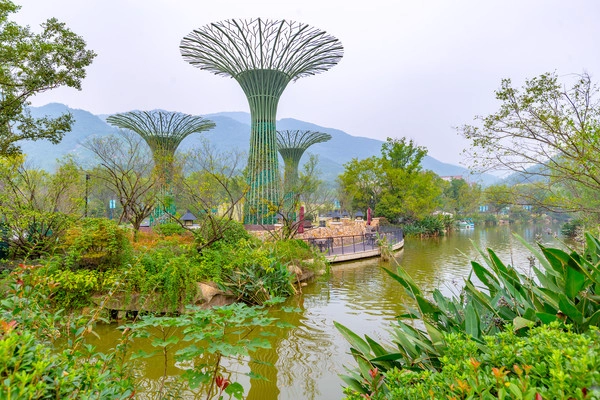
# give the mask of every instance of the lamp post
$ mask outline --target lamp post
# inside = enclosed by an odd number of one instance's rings
[[[89,188],[89,184],[90,174],[86,173],[85,176],[85,211],[84,215],[87,219],[88,213],[88,200]]]

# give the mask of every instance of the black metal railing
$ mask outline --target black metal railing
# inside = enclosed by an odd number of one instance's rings
[[[400,228],[392,230],[369,232],[361,235],[335,236],[320,238],[308,238],[303,240],[313,247],[317,248],[326,255],[339,255],[357,253],[379,249],[380,245],[384,244],[393,246],[403,240],[403,232]]]

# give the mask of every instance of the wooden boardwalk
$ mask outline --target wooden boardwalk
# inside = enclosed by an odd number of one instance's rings
[[[305,239],[308,243],[318,248],[325,256],[327,260],[333,263],[348,261],[379,256],[381,255],[381,248],[379,243],[384,242],[391,246],[392,252],[401,249],[404,245],[403,233],[401,229],[386,231],[361,235],[332,237],[315,239]]]

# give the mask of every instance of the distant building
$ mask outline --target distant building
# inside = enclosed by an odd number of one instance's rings
[[[449,182],[453,180],[465,180],[463,176],[461,175],[456,175],[452,176],[440,176],[441,179]]]

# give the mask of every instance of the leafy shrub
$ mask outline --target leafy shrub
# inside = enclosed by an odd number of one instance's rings
[[[71,399],[99,398],[106,399],[125,399],[133,396],[133,388],[130,376],[125,373],[125,364],[117,361],[118,357],[116,352],[107,355],[94,352],[94,348],[82,345],[85,335],[90,332],[95,321],[89,318],[73,316],[66,318],[59,313],[50,312],[45,306],[49,303],[38,287],[43,283],[35,273],[36,267],[21,265],[4,279],[8,289],[0,304],[0,398]],[[61,343],[58,347],[55,342],[60,337]]]
[[[170,222],[168,223],[158,224],[153,227],[153,231],[160,235],[165,236],[182,235],[188,231],[178,223],[174,222]]]
[[[579,219],[574,219],[569,221],[565,222],[561,228],[561,234],[566,237],[571,238],[575,238],[581,235],[583,226],[583,221]]]
[[[124,264],[128,259],[130,255],[131,247],[125,231],[113,221],[102,218],[90,218],[84,220],[79,224],[68,229],[64,236],[63,245],[66,255],[66,265],[74,269],[92,269],[105,270],[112,267],[118,267]]]
[[[261,304],[274,297],[287,297],[295,292],[287,265],[281,262],[273,249],[268,246],[262,246],[256,247],[250,243],[241,240],[235,250],[229,253],[230,255],[225,266],[229,272],[224,274],[219,286],[224,290],[231,290],[239,300],[252,304]]]
[[[327,262],[321,252],[317,252],[315,248],[310,246],[306,241],[298,239],[293,239],[289,240],[279,240],[272,243],[272,251],[280,262],[286,264],[291,264],[305,268],[316,269],[321,269],[325,267]],[[307,260],[313,260],[309,264]]]
[[[364,340],[340,324],[335,325],[350,343],[360,371],[344,377],[345,382],[354,389],[362,388],[365,394],[369,389],[363,380],[369,377],[368,371],[377,368],[384,373],[394,368],[435,371],[440,370],[446,351],[445,335],[455,333],[468,335],[481,344],[485,343],[483,337],[500,333],[505,326],[512,325],[516,331],[525,330],[529,327],[557,322],[570,324],[574,333],[586,332],[600,323],[600,298],[598,291],[600,287],[600,240],[586,234],[586,251],[582,254],[539,245],[540,251],[523,241],[535,257],[540,266],[532,265],[533,279],[501,261],[492,250],[488,249],[487,254],[479,250],[488,268],[472,260],[473,275],[478,279],[469,276],[459,297],[447,298],[437,289],[430,296],[425,294],[401,268],[396,273],[386,270],[406,291],[417,307],[410,307],[393,328],[397,348],[388,349],[366,336]],[[423,321],[420,328],[404,319]]]
[[[234,245],[241,240],[250,240],[251,236],[247,232],[242,224],[236,221],[227,219],[220,219],[209,216],[204,216],[200,221],[199,228],[193,231],[196,242],[199,248],[204,248],[208,245],[212,245],[213,243],[220,242],[227,244]]]
[[[508,398],[534,399],[537,394],[544,399],[583,399],[596,388],[595,396],[600,395],[598,388],[600,381],[600,335],[596,329],[589,334],[579,334],[564,330],[557,322],[549,325],[534,328],[524,337],[517,336],[511,327],[495,336],[484,336],[485,345],[481,345],[463,334],[446,335],[447,349],[439,372],[402,370],[395,368],[385,374],[388,392],[380,389],[380,396],[370,396],[374,400],[384,394],[386,399],[432,399],[468,398],[487,399]]]
[[[441,215],[437,215],[433,216],[428,216],[419,221],[403,226],[404,236],[436,236],[443,235],[448,228],[452,225],[452,219],[447,216]]]

